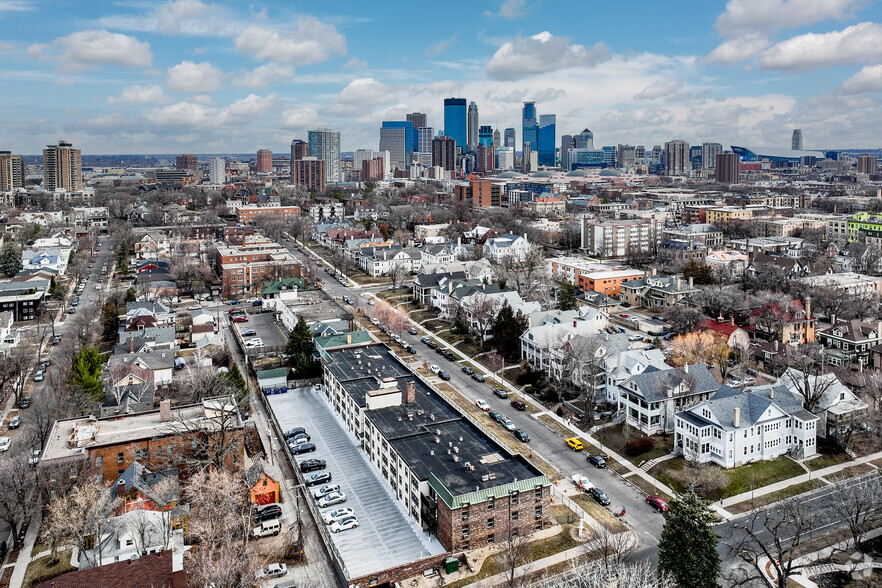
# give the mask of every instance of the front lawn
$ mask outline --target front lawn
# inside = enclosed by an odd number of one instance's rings
[[[628,442],[643,436],[641,433],[623,423],[618,425],[598,429],[594,436],[604,447],[608,447],[614,452],[619,454],[638,466],[646,462],[670,453],[673,447],[673,434],[666,437],[658,436],[649,437],[653,443],[653,448],[644,453],[634,456],[628,456],[625,447]]]
[[[754,509],[763,507],[788,498],[825,486],[821,480],[813,480],[790,486],[782,490],[770,493],[751,499],[746,500],[732,505],[726,505],[724,509],[733,514],[740,514]]]
[[[74,571],[78,569],[70,565],[72,552],[70,549],[58,552],[58,562],[50,567],[51,554],[31,561],[27,568],[22,586],[26,588],[32,587],[68,572]]]
[[[649,473],[680,494],[693,487],[698,494],[710,500],[717,500],[737,495],[806,473],[801,465],[786,456],[773,460],[761,461],[726,470],[712,464],[690,464],[682,456],[661,462],[652,468]]]

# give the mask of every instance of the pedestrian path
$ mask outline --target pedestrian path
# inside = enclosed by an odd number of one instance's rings
[[[28,526],[22,548],[19,553],[14,567],[9,586],[13,588],[18,588],[23,586],[25,576],[28,566],[33,558],[32,552],[37,539],[42,522],[42,506],[38,503],[35,507],[33,515]]]

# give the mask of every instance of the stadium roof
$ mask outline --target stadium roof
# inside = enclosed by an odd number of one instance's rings
[[[814,157],[818,159],[824,159],[827,155],[821,151],[797,150],[773,148],[764,148],[760,147],[756,148],[731,145],[732,151],[738,154],[743,160],[750,161],[770,160],[771,161],[792,161],[796,162],[805,157]]]

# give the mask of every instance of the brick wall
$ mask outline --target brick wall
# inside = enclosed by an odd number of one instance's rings
[[[450,553],[443,554],[419,560],[372,574],[348,580],[348,586],[352,588],[366,588],[370,586],[376,586],[393,585],[397,582],[403,585],[403,581],[421,574],[424,570],[433,569],[437,571],[443,569],[445,559],[451,555]]]

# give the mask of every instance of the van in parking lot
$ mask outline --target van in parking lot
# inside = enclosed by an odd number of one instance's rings
[[[279,535],[281,528],[281,523],[279,519],[273,519],[261,523],[260,526],[254,528],[251,533],[252,537],[257,538]]]

